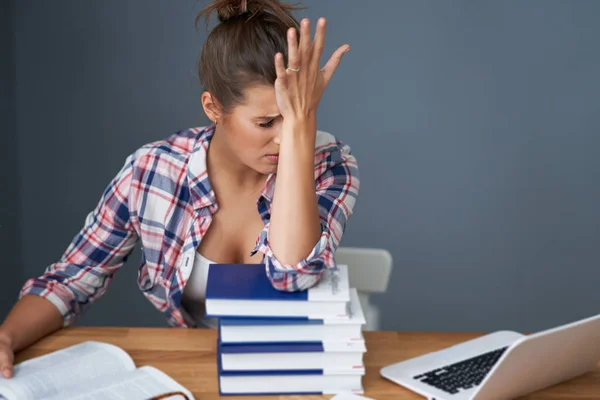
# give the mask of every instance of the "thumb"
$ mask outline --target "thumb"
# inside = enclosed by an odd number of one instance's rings
[[[13,366],[11,365],[4,365],[6,366],[2,367],[2,372],[1,372],[3,377],[9,379],[13,377]]]
[[[333,53],[331,57],[326,64],[321,70],[326,84],[328,83],[341,61],[344,54],[348,52],[351,48],[347,45],[345,45],[340,47]]]
[[[5,378],[13,378],[13,354],[7,350],[3,350],[5,351],[0,352],[0,371],[1,375]]]

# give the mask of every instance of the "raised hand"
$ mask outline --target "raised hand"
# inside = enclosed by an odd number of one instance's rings
[[[347,45],[340,46],[333,54],[324,67],[320,69],[320,63],[325,41],[326,22],[325,18],[320,18],[317,23],[314,41],[311,44],[310,31],[310,22],[307,18],[302,20],[300,26],[300,39],[298,44],[296,28],[290,28],[287,33],[288,49],[288,67],[285,67],[282,53],[275,54],[275,63],[277,75],[275,83],[276,99],[279,110],[284,119],[302,119],[315,116],[320,101],[324,91],[338,66],[343,55],[351,48]]]

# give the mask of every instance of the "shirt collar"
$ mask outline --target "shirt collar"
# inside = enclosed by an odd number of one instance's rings
[[[261,196],[263,197],[270,202],[272,202],[275,185],[276,176],[275,172],[268,175],[268,176],[263,189],[261,192]]]
[[[196,141],[188,163],[187,174],[188,185],[190,193],[190,197],[194,210],[209,208],[212,214],[218,210],[218,206],[215,194],[210,182],[207,171],[207,155],[211,140],[215,131],[215,126],[213,124],[201,129],[196,137]],[[261,197],[263,197],[270,203],[272,203],[275,184],[276,174],[272,173],[268,177],[264,188],[261,193]]]

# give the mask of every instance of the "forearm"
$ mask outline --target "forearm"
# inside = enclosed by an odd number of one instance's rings
[[[308,256],[310,252],[320,238],[321,232],[318,205],[315,190],[314,162],[316,119],[313,117],[302,120],[284,121],[281,134],[280,143],[279,161],[276,184],[271,212],[269,235],[271,250],[280,262],[286,264],[296,264]]]
[[[49,301],[42,297],[34,295],[26,295],[17,302],[3,323],[0,327],[0,335],[3,335],[4,339],[9,341],[12,348],[15,352],[28,347],[40,339],[63,327],[63,319],[58,309]]]

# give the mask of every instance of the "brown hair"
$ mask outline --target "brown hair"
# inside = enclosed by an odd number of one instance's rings
[[[217,13],[220,23],[212,30],[203,46],[198,69],[200,81],[206,90],[216,97],[224,113],[228,113],[234,106],[243,102],[245,89],[254,84],[274,84],[276,77],[274,57],[277,52],[281,52],[287,64],[287,30],[291,27],[299,28],[299,23],[290,13],[299,7],[281,3],[277,0],[216,0],[201,11],[196,18],[195,24],[204,16],[207,24],[213,11]]]

